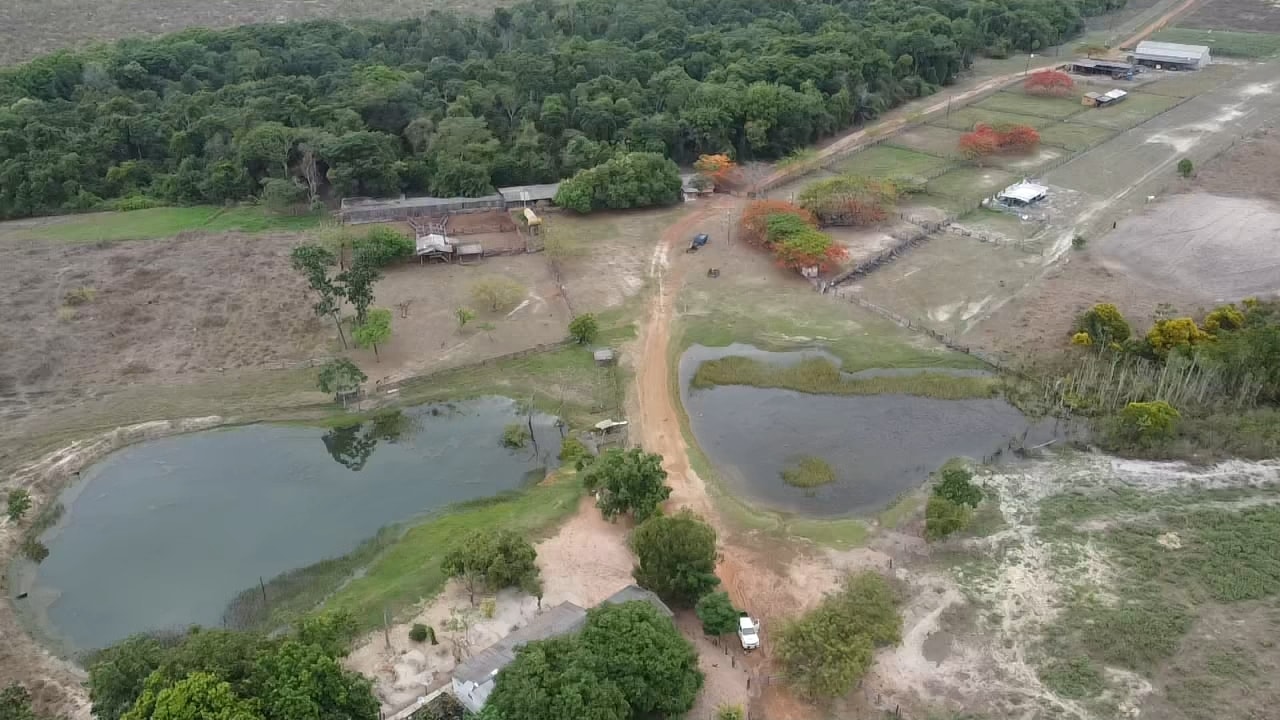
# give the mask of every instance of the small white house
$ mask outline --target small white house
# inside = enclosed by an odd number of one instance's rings
[[[1042,200],[1048,195],[1049,187],[1025,180],[1024,180],[1000,191],[996,196],[997,200],[1006,205],[1015,206],[1026,206]]]

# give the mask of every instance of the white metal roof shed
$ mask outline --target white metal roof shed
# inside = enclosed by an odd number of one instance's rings
[[[1149,41],[1141,41],[1137,46],[1133,54],[1134,60],[1145,60],[1149,62],[1162,62],[1193,65],[1201,67],[1210,63],[1210,50],[1207,46]]]
[[[1027,181],[1023,181],[1006,188],[996,196],[1002,200],[1015,200],[1023,204],[1027,204],[1043,198],[1047,195],[1049,188],[1045,186]]]

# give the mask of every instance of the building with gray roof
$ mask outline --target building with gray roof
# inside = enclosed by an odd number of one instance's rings
[[[1130,56],[1131,63],[1163,69],[1182,70],[1191,70],[1200,69],[1210,64],[1210,50],[1207,46],[1160,42],[1147,40],[1140,42]]]

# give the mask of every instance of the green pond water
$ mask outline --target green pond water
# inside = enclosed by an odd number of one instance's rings
[[[349,552],[380,529],[456,503],[519,488],[554,464],[561,438],[553,417],[534,414],[534,443],[517,450],[501,447],[504,426],[528,421],[510,399],[486,398],[468,402],[415,407],[360,426],[336,430],[269,424],[221,429],[160,439],[123,449],[84,471],[80,479],[61,494],[65,515],[41,538],[51,553],[37,568],[22,560],[13,570],[13,593],[28,592],[18,605],[57,644],[71,651],[100,648],[140,631],[219,625],[228,604],[239,592],[289,570]]]

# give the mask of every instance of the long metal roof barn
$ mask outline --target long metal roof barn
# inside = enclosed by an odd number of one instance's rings
[[[1202,66],[1209,63],[1210,50],[1207,46],[1149,41],[1140,42],[1134,52],[1134,58],[1142,60]]]

